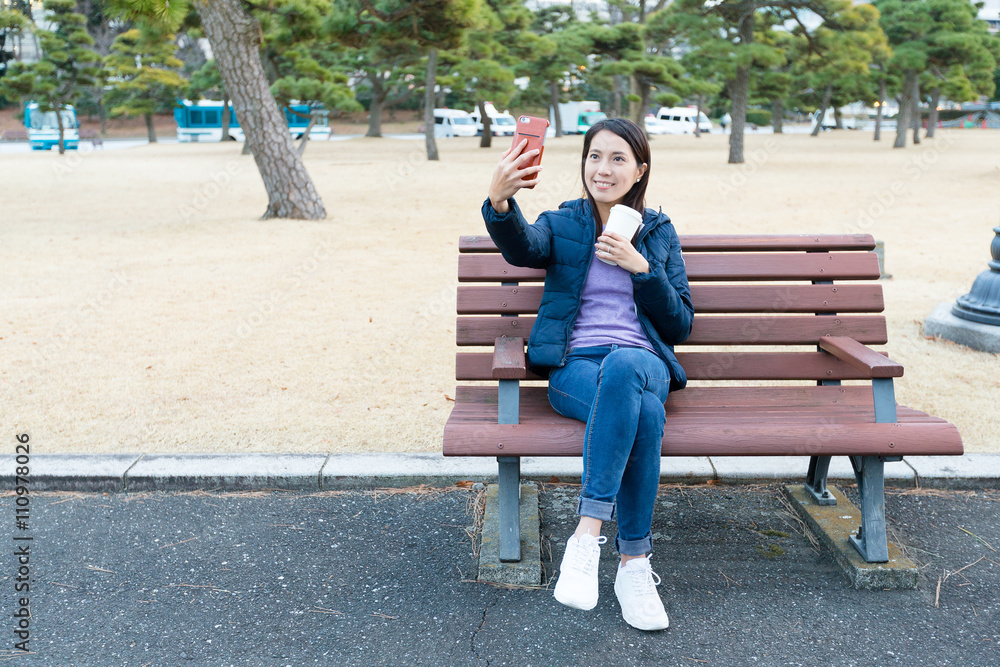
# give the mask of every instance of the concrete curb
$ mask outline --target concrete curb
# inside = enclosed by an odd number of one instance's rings
[[[439,452],[420,453],[347,454],[32,454],[28,465],[31,490],[42,491],[113,492],[130,491],[287,489],[292,490],[368,489],[381,487],[448,486],[464,480],[491,482],[497,479],[497,463],[491,458],[443,457]],[[712,480],[725,484],[742,484],[754,481],[804,481],[810,458],[804,457],[664,457],[661,466],[661,483],[701,483]],[[1000,488],[1000,454],[970,454],[946,457],[921,456],[886,465],[886,483],[891,486],[955,489]],[[522,457],[522,481],[579,483],[582,473],[582,460],[578,457]],[[14,454],[0,456],[0,491],[14,490],[17,465]],[[854,483],[854,474],[846,457],[833,457],[830,468],[830,482]]]
[[[479,555],[478,581],[525,586],[536,586],[541,583],[542,571],[540,549],[540,522],[538,492],[534,483],[521,484],[520,491],[519,514],[521,546],[521,560],[517,562],[500,562],[499,484],[490,484],[487,490]]]
[[[849,536],[856,531],[861,522],[861,512],[834,486],[827,487],[837,501],[837,505],[827,506],[816,505],[800,485],[784,485],[783,490],[795,509],[825,549],[833,555],[835,560],[854,588],[868,590],[916,589],[918,581],[918,568],[902,551],[896,544],[888,543],[888,563],[867,563],[849,541]]]

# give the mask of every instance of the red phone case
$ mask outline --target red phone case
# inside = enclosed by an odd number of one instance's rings
[[[527,144],[521,153],[536,149],[540,150],[539,154],[521,167],[539,166],[544,149],[544,139],[549,123],[547,119],[522,115],[518,117],[512,147],[517,146],[523,139],[527,139]],[[535,178],[537,174],[521,179],[526,181]],[[524,186],[528,189],[534,189],[534,185]]]

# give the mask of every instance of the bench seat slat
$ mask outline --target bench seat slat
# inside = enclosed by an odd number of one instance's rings
[[[719,285],[697,284],[691,286],[692,301],[697,313],[753,313],[880,312],[885,308],[881,285],[865,284],[821,285]],[[493,314],[536,314],[542,298],[543,285],[508,286],[463,285],[458,287],[457,308],[458,315]]]
[[[963,450],[957,428],[949,423],[908,422],[889,424],[830,423],[831,419],[811,424],[774,419],[769,423],[744,423],[736,414],[725,425],[710,417],[702,422],[682,422],[667,419],[661,451],[666,456],[686,456],[793,455],[806,456],[829,455],[879,455],[884,456],[961,454]],[[449,418],[444,435],[444,454],[448,456],[581,456],[585,424],[564,418],[557,421],[534,422],[522,420],[521,424],[505,425],[483,422],[464,422]]]
[[[692,345],[805,345],[816,344],[822,336],[847,336],[867,345],[880,345],[888,342],[884,317],[873,315],[827,316],[777,315],[769,317],[749,316],[716,316],[696,315],[690,336],[684,343]],[[535,320],[535,316],[513,317],[485,317],[470,316],[457,318],[456,339],[459,346],[491,346],[496,338],[503,336],[528,338]]]
[[[877,256],[872,252],[860,253],[817,253],[691,254],[684,257],[688,281],[723,281],[762,280],[777,281],[784,280],[799,281],[874,280],[880,276]],[[485,282],[544,281],[545,270],[517,267],[509,264],[498,254],[466,254],[458,256],[459,282]]]
[[[680,235],[679,239],[684,252],[709,251],[730,251],[833,250],[872,250],[875,246],[873,235],[863,234],[824,234],[822,235]],[[496,245],[488,235],[460,236],[459,251],[463,253],[482,253],[497,252]]]

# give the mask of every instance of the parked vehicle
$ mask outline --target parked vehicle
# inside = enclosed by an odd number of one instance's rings
[[[600,109],[600,103],[596,101],[573,101],[559,104],[558,109],[563,134],[585,134],[592,125],[598,121],[607,117]],[[555,127],[555,116],[554,111],[550,106],[550,127]]]
[[[835,108],[831,107],[826,110],[823,118],[822,129],[827,130],[836,128]],[[853,117],[845,116],[841,116],[841,127],[845,129],[857,129],[858,125],[857,120]],[[820,109],[813,113],[812,128],[814,130],[819,117]]]
[[[222,112],[223,106],[221,101],[201,100],[197,102],[182,99],[174,110],[178,142],[216,142],[222,140]],[[293,104],[283,109],[291,136],[297,140],[301,138],[309,124],[310,104]],[[325,113],[313,126],[309,133],[310,140],[328,139],[332,133]],[[228,139],[238,141],[245,141],[245,134],[230,103]]]
[[[476,125],[469,113],[456,109],[441,108],[433,110],[435,123],[434,133],[435,137],[476,136]]]
[[[697,125],[701,132],[710,132],[713,128],[713,124],[704,112],[698,113],[696,108],[688,107],[661,107],[655,116],[663,123],[667,133],[674,134],[693,134]]]
[[[644,122],[646,132],[651,135],[664,134],[670,134],[669,129],[666,123],[660,120],[653,114],[649,114],[645,117]]]
[[[59,121],[55,111],[41,111],[37,102],[32,101],[25,103],[24,121],[27,131],[28,139],[33,150],[49,150],[59,145]],[[79,125],[74,106],[66,105],[58,112],[62,119],[64,148],[68,150],[78,149],[79,141]]]
[[[486,102],[485,105],[487,115],[490,119],[491,123],[491,131],[494,136],[511,136],[515,133],[516,119],[507,111],[501,112],[497,111],[492,102]],[[481,135],[484,129],[478,106],[469,114],[476,126],[477,136]]]

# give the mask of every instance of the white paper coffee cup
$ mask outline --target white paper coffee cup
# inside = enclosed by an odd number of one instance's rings
[[[612,207],[604,231],[605,233],[612,232],[620,235],[626,239],[631,240],[641,224],[642,220],[642,215],[634,209],[624,205],[619,204]],[[611,265],[617,265],[616,262],[599,257],[601,261]]]

